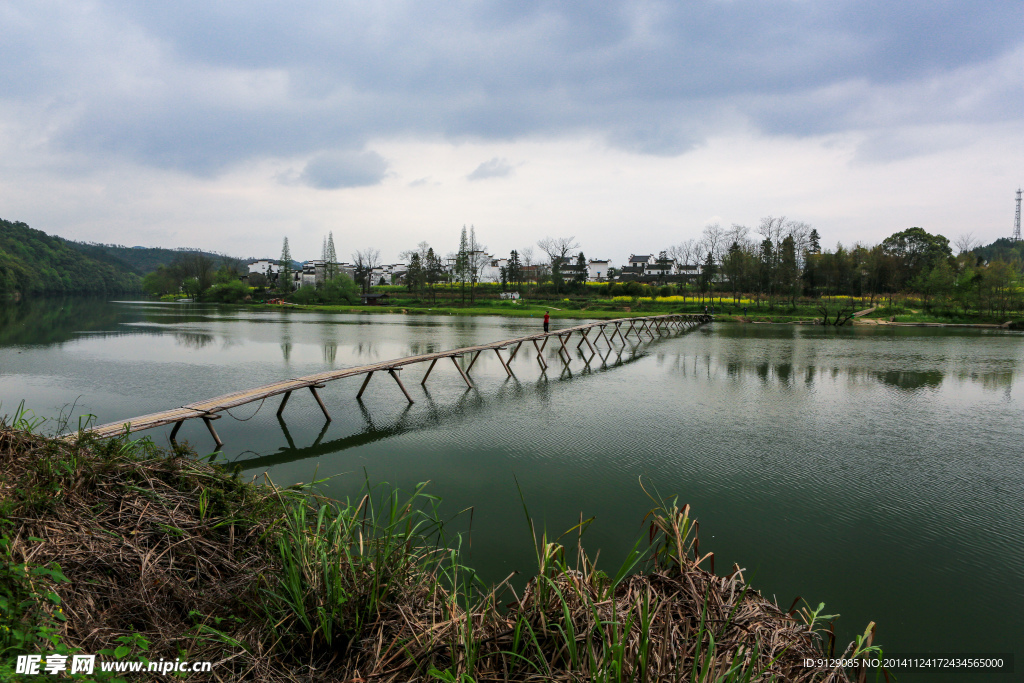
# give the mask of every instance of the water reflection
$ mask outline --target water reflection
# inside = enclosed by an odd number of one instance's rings
[[[732,359],[721,361],[709,356],[682,356],[672,367],[686,377],[699,372],[710,377],[722,372],[739,385],[749,378],[754,378],[763,385],[776,384],[790,387],[801,379],[804,386],[810,388],[822,382],[834,383],[842,381],[852,384],[879,384],[906,392],[940,389],[945,381],[952,377],[959,384],[974,384],[987,391],[1004,391],[1012,387],[1017,363],[1005,359],[999,364],[1013,368],[989,371],[973,371],[959,370],[953,374],[936,367],[924,369],[897,368],[881,370],[858,366],[842,366],[820,367],[814,364],[803,365],[787,360],[777,362],[765,361],[747,361]]]
[[[191,332],[174,332],[175,343],[179,346],[192,349],[201,349],[207,347],[215,341],[214,335],[205,333]]]
[[[324,361],[332,367],[333,367],[336,359],[338,347],[337,342],[333,341],[324,342],[323,349],[323,355]]]
[[[538,377],[532,382],[521,381],[517,376],[508,377],[497,387],[482,393],[476,386],[461,392],[453,402],[439,403],[427,385],[422,386],[426,410],[413,411],[413,404],[407,404],[396,418],[381,422],[362,400],[356,400],[365,426],[358,432],[326,441],[322,441],[332,423],[325,421],[319,432],[309,445],[297,445],[284,415],[277,415],[277,422],[287,444],[272,453],[261,453],[251,450],[241,453],[233,460],[248,470],[257,470],[292,462],[334,454],[407,433],[442,426],[454,429],[458,423],[471,422],[484,410],[504,409],[513,410],[524,401],[531,401],[543,406],[551,401],[550,379],[546,371],[540,370]],[[611,363],[584,363],[584,369],[578,372],[579,376],[608,372],[641,361],[647,355],[634,346],[628,356],[615,358]],[[574,376],[567,363],[561,363],[562,369],[557,381],[573,381]],[[573,360],[593,361],[597,354],[581,354]]]

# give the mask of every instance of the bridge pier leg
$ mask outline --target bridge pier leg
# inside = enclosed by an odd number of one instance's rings
[[[584,336],[584,340],[590,349],[592,353],[596,353],[594,347],[586,336]]]
[[[407,399],[409,403],[413,405],[414,401],[407,390],[394,368],[389,368],[388,371],[391,376],[392,376]]]
[[[277,411],[277,416],[281,416],[284,409],[289,399],[292,392],[287,390],[284,395],[281,403]]]
[[[479,357],[482,351],[476,351],[470,363],[465,372],[468,375],[476,361]]]
[[[580,331],[581,337],[581,339],[577,345],[576,349],[580,349],[585,340],[586,340],[587,334],[590,330],[582,330]]]
[[[438,359],[436,358],[431,361],[431,362],[426,373],[425,374],[420,384],[424,387],[427,380]]]
[[[544,361],[542,353],[542,347],[538,346],[536,339],[532,340],[536,350],[537,350],[537,357],[538,361],[542,368],[546,370],[548,366],[546,362]]]
[[[374,373],[371,371],[368,372],[364,381],[356,397],[357,400],[361,398],[368,384]]]
[[[464,372],[459,364],[456,356],[450,356],[456,368],[464,380],[467,385],[467,388],[472,389],[473,385],[468,375]]]
[[[326,385],[320,384],[318,385],[311,385],[309,388],[315,399],[322,411],[327,421],[330,422],[332,419],[325,405],[317,391],[318,388],[323,388]]]
[[[560,357],[563,352],[565,353],[565,357],[568,359],[566,362],[571,359],[571,355],[568,351],[566,347],[566,336],[560,335],[558,336],[561,346],[558,353]]]
[[[215,419],[219,419],[220,415],[212,417],[204,415],[202,418],[215,442],[218,450],[224,445],[211,422]]]
[[[169,439],[171,443],[176,445],[176,435],[178,432],[184,421],[182,420],[175,422],[175,423],[170,434]]]
[[[523,343],[522,341],[519,341],[516,346],[514,350],[512,351],[508,360],[509,366],[516,356],[519,350]]]
[[[499,360],[506,372],[510,379],[513,375],[513,374],[508,366],[502,357],[500,353],[500,348],[495,348],[494,350]]]

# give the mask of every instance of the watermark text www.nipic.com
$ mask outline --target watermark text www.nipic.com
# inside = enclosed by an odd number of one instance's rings
[[[210,672],[213,664],[208,661],[197,661],[193,662],[185,660],[129,661],[98,659],[96,655],[68,655],[52,654],[47,656],[37,655],[21,655],[17,656],[15,673],[29,675],[85,674],[89,675],[99,672],[139,673],[144,672],[161,674]]]

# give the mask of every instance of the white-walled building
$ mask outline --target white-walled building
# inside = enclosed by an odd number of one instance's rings
[[[602,281],[608,279],[608,271],[611,266],[611,260],[589,260],[587,266],[587,277],[588,281]]]
[[[248,264],[248,268],[249,274],[261,274],[265,275],[276,274],[280,272],[280,266],[274,261],[267,259],[259,259]]]
[[[507,268],[508,263],[508,259],[503,258],[499,259],[488,257],[481,270],[479,277],[479,282],[500,283],[501,279],[501,268]]]

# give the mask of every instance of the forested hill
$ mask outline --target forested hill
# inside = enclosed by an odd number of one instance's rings
[[[0,300],[17,294],[27,295],[72,294],[107,294],[141,291],[141,279],[127,263],[106,254],[87,254],[71,247],[65,240],[31,228],[27,224],[0,219]]]
[[[129,247],[121,245],[75,242],[67,241],[69,246],[97,259],[113,259],[123,264],[122,266],[140,275],[145,275],[156,270],[161,266],[168,266],[182,256],[183,252],[192,253],[198,253],[218,263],[228,257],[216,253],[184,249],[172,249],[153,247]]]

